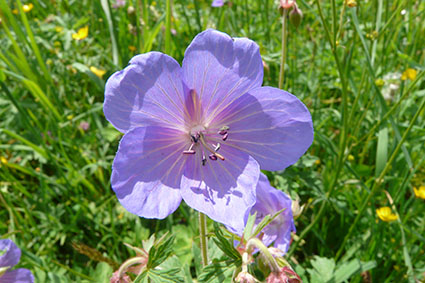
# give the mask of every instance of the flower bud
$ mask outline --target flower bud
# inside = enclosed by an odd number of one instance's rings
[[[85,132],[89,130],[90,124],[86,121],[82,121],[79,125],[79,127],[77,127]]]
[[[346,4],[347,6],[352,8],[357,6],[357,4],[356,0],[346,0]]]
[[[299,200],[293,200],[291,206],[292,212],[294,219],[297,219],[301,214],[302,213],[305,206],[305,204],[301,206],[300,207]]]
[[[282,268],[281,269],[278,273],[272,272],[270,274],[267,278],[266,281],[268,283],[280,283],[284,282],[293,283],[301,283],[302,281],[298,274],[295,273],[290,267],[286,266]]]
[[[292,24],[296,27],[294,28],[298,28],[301,22],[303,15],[302,11],[300,10],[296,4],[293,7],[292,11],[290,13],[289,17],[291,24]]]
[[[254,283],[258,281],[249,273],[245,271],[241,271],[235,279],[236,282],[243,283]]]
[[[133,6],[129,6],[127,9],[127,14],[130,15],[134,13],[135,12],[135,8]]]
[[[280,0],[280,3],[279,8],[285,9],[289,9],[294,6],[295,2],[294,0]]]
[[[110,283],[128,283],[132,282],[130,277],[127,275],[126,274],[121,277],[120,278],[119,271],[115,271],[110,279]]]

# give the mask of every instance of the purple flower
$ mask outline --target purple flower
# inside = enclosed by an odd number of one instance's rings
[[[125,6],[126,2],[126,0],[116,0],[116,2],[111,6],[115,9]]]
[[[21,254],[20,250],[11,240],[7,239],[0,239],[0,282],[5,283],[21,283],[34,282],[34,278],[30,270],[22,268],[20,268],[13,270],[9,270],[19,262]]]
[[[251,210],[251,214],[257,212],[255,224],[257,224],[267,215],[273,215],[284,208],[286,209],[267,226],[262,231],[262,240],[265,245],[268,246],[274,242],[274,246],[285,253],[286,253],[289,247],[291,239],[291,232],[296,230],[295,229],[294,221],[291,208],[292,200],[283,192],[276,189],[271,186],[266,176],[262,172],[257,186],[257,201]]]
[[[88,131],[88,130],[90,126],[90,125],[87,121],[84,121],[80,122],[80,123],[78,127],[84,131]]]
[[[120,202],[128,211],[146,218],[164,218],[177,209],[182,199],[191,207],[207,215],[215,221],[228,225],[236,231],[242,231],[249,212],[256,200],[255,192],[261,169],[268,170],[282,170],[296,162],[312,143],[313,135],[311,116],[304,104],[293,95],[275,88],[261,86],[263,78],[263,66],[258,45],[246,38],[232,38],[221,32],[209,29],[197,35],[187,49],[181,66],[172,58],[156,51],[135,56],[124,70],[117,72],[110,77],[106,84],[104,110],[105,116],[117,129],[125,134],[120,143],[112,168],[111,184]]]
[[[224,0],[215,0],[213,1],[211,6],[214,7],[220,7],[224,5]]]

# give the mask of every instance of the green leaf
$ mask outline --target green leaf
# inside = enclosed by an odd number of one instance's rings
[[[201,274],[198,278],[199,282],[218,283],[227,282],[231,282],[232,280],[233,272],[237,265],[236,261],[224,261],[220,262],[215,262],[207,266],[203,269]]]
[[[337,283],[346,281],[347,280],[352,276],[375,267],[377,262],[373,261],[372,261],[364,263],[357,259],[350,260],[352,261],[342,263],[342,264],[336,271],[333,277],[333,282]]]
[[[212,238],[214,242],[226,255],[235,260],[239,261],[241,260],[241,256],[239,252],[234,248],[233,244],[233,240],[226,239],[223,234],[219,225],[215,222],[214,223],[215,233],[216,237]]]
[[[0,82],[4,82],[6,79],[6,77],[3,71],[2,70],[1,68],[0,70]]]
[[[157,23],[152,29],[150,32],[151,33],[147,32],[149,35],[145,43],[143,48],[145,53],[151,51],[153,43],[154,42],[156,37],[161,30],[162,26],[163,28],[163,23],[165,16],[166,15],[162,15],[159,19]]]
[[[120,66],[121,62],[118,51],[118,47],[114,30],[113,18],[111,17],[109,1],[107,0],[101,0],[101,5],[106,17],[108,25],[111,40],[112,46],[113,63],[117,66]]]
[[[157,269],[153,269],[148,271],[148,276],[152,281],[153,282],[176,283],[184,282],[184,278],[179,274],[181,270],[181,268],[173,268],[175,269],[163,270]]]
[[[191,250],[192,244],[193,234],[191,229],[187,229],[187,226],[177,224],[179,225],[174,225],[172,228],[172,232],[175,236],[176,234],[176,239],[174,247],[174,252],[177,256],[182,262],[190,265],[192,261],[193,257]]]
[[[246,225],[243,233],[244,239],[248,240],[251,237],[253,228],[255,223],[257,213],[255,212],[254,214],[250,214]]]
[[[378,177],[384,168],[388,160],[388,128],[386,127],[379,131],[378,138],[377,148],[376,159],[376,166],[375,175]]]
[[[266,215],[262,220],[256,227],[252,235],[252,236],[256,236],[268,225],[278,216],[284,211],[287,209],[285,208],[282,209],[273,215]]]
[[[136,283],[148,282],[147,278],[148,276],[148,271],[146,270],[144,271],[137,276],[133,282]]]
[[[199,246],[194,241],[192,245],[192,250],[194,261],[195,271],[198,278],[201,273],[202,271],[202,261],[201,252]]]
[[[313,260],[311,262],[313,269],[307,269],[311,276],[311,282],[326,282],[330,281],[333,277],[335,267],[335,263],[334,259],[325,258],[323,257],[315,256]]]
[[[96,279],[96,282],[102,283],[102,282],[106,283],[110,282],[110,279],[112,275],[113,271],[113,270],[110,265],[104,262],[99,262],[101,263],[98,263],[94,272],[92,273],[94,274],[90,274],[91,277]]]
[[[83,64],[79,63],[76,62],[71,65],[80,72],[84,73],[98,86],[100,90],[104,91],[104,82],[91,71],[89,67]]]
[[[168,236],[168,234],[166,234],[158,240],[154,244],[149,251],[149,259],[147,265],[147,269],[152,269],[159,265],[163,262],[170,256],[173,251],[173,244],[175,236]]]

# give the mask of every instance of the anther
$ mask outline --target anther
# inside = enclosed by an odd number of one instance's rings
[[[195,153],[194,149],[193,151],[194,143],[192,143],[189,148],[188,150],[183,151],[183,154],[195,154]]]
[[[223,141],[226,141],[228,137],[228,133],[225,133],[222,138]]]
[[[199,139],[199,135],[193,136],[195,135],[191,135],[191,138],[194,143],[197,143]]]
[[[205,166],[207,160],[205,156],[203,156],[202,159],[202,165]]]
[[[223,135],[227,134],[228,129],[229,131],[229,126],[224,126],[220,128],[218,132],[218,134]]]
[[[214,150],[217,152],[220,148],[221,147],[219,142],[218,144],[217,142],[217,146],[216,144]]]
[[[216,159],[217,161],[217,156],[214,154],[213,154],[209,155],[209,157],[210,159],[215,161]]]

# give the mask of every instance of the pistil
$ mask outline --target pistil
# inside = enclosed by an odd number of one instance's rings
[[[221,159],[221,160],[225,160],[225,159],[222,155],[218,153],[214,150],[206,143],[202,134],[201,132],[199,139],[203,146],[214,155]]]

